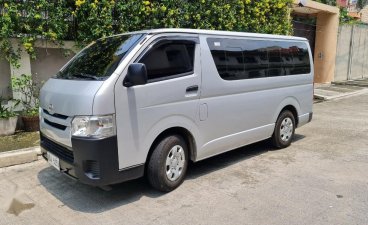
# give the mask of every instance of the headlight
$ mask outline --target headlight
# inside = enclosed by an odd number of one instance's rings
[[[115,120],[115,116],[113,115],[108,115],[104,116],[77,116],[73,119],[72,124],[72,136],[84,137],[101,138],[108,137],[116,135]]]

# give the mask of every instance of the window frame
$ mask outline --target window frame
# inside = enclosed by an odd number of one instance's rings
[[[174,79],[186,76],[192,75],[194,74],[196,58],[196,49],[197,49],[200,42],[198,37],[194,36],[187,36],[189,37],[181,36],[175,36],[171,37],[167,36],[163,36],[156,39],[151,42],[139,55],[134,61],[134,63],[139,63],[139,62],[145,55],[150,53],[156,45],[162,42],[166,41],[170,42],[171,41],[193,42],[194,46],[193,61],[193,67],[192,71],[187,72],[158,78],[150,79],[147,80],[147,83],[154,83],[162,81]]]

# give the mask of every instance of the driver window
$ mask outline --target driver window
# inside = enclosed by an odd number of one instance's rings
[[[186,41],[166,40],[156,44],[152,49],[143,56],[139,63],[145,63],[147,70],[148,81],[150,82],[167,79],[174,78],[179,76],[188,75],[193,72],[194,58],[195,42],[191,41]]]

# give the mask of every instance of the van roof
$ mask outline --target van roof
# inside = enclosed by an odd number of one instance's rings
[[[307,39],[305,38],[292,36],[280,35],[265,34],[255,33],[242,32],[228,31],[211,30],[197,29],[175,28],[164,28],[162,29],[155,29],[138,31],[127,33],[124,34],[128,34],[140,33],[151,34],[172,33],[181,33],[202,34],[217,35],[228,36],[249,37],[263,38],[282,39],[292,40],[307,41]]]

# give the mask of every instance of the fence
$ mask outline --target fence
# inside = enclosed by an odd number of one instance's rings
[[[338,39],[337,52],[336,58],[335,81],[353,80],[356,79],[368,78],[368,26],[364,25],[344,25],[339,27]]]

